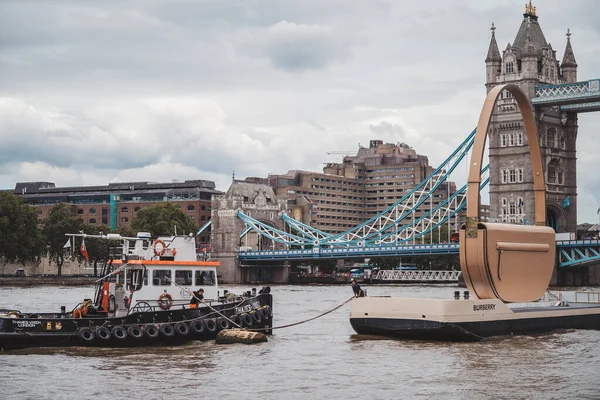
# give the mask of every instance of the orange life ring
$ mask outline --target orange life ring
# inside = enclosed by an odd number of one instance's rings
[[[159,296],[158,303],[159,307],[164,310],[169,310],[173,303],[172,296],[168,293],[163,293]]]
[[[166,249],[166,245],[164,241],[159,239],[155,241],[153,247],[154,253],[156,256],[160,256],[164,255]],[[161,244],[161,249],[159,250],[157,250],[157,245],[160,244]]]

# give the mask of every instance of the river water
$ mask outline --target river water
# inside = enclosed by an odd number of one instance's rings
[[[161,348],[111,349],[72,348],[56,349],[31,349],[0,353],[0,399],[108,399],[114,398],[151,399],[191,398],[196,399],[358,399],[600,399],[600,331],[571,331],[541,335],[491,339],[478,343],[432,343],[356,336],[348,321],[350,304],[339,310],[306,324],[275,331],[269,342],[255,345],[216,345],[212,342],[193,342],[182,346]],[[345,286],[273,286],[275,326],[307,319],[333,308],[351,297],[351,287]],[[0,308],[15,308],[25,312],[58,311],[61,305],[71,307],[92,294],[92,287],[68,288],[58,287],[14,288],[0,287]],[[373,286],[368,288],[369,295],[451,298],[455,287],[449,286]],[[239,293],[249,288],[225,286],[228,290]]]

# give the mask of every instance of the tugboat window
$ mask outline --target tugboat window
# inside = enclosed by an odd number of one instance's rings
[[[153,270],[153,285],[156,286],[171,286],[171,270]]]
[[[187,286],[191,286],[192,284],[192,271],[190,270],[176,270],[175,273],[175,283],[179,285]]]
[[[215,276],[214,271],[196,271],[195,274],[195,278],[196,286],[210,286],[215,285]]]

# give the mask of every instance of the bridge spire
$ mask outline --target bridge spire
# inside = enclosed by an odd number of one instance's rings
[[[570,40],[571,35],[570,29],[568,29],[566,34],[567,38],[567,42],[565,51],[561,65],[562,72],[565,79],[568,83],[572,83],[577,81],[577,69],[578,65],[576,61]]]
[[[492,25],[490,29],[492,33],[491,39],[486,59],[486,64],[487,62],[498,61],[502,61],[498,46],[496,41],[495,34],[496,27],[495,26],[493,22]]]

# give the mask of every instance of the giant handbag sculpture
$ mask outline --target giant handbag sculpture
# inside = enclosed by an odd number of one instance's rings
[[[480,299],[500,299],[505,302],[518,302],[538,300],[544,293],[550,281],[555,261],[555,230],[545,226],[545,198],[546,192],[540,152],[532,110],[528,99],[518,86],[511,84],[494,87],[488,94],[481,113],[476,132],[468,179],[467,204],[467,216],[465,225],[460,229],[460,261],[463,274],[468,289]],[[480,199],[479,188],[481,179],[480,175],[489,123],[498,96],[504,90],[509,91],[517,101],[522,117],[531,157],[535,198],[535,226],[479,222]]]

